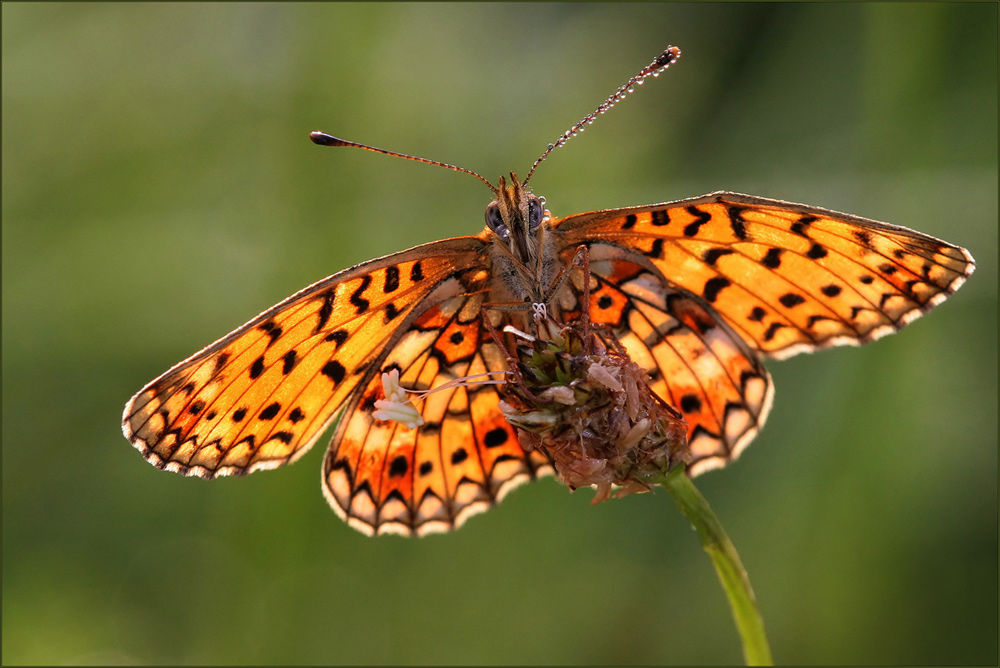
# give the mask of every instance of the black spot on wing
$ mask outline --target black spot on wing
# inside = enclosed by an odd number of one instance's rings
[[[386,496],[386,501],[395,500],[401,502],[405,504],[406,500],[401,492],[397,489],[392,489]]]
[[[734,253],[734,250],[723,248],[711,248],[703,253],[702,258],[704,262],[710,266],[714,266],[720,257]]]
[[[271,420],[280,412],[282,405],[277,402],[273,402],[260,412],[258,419],[263,420]]]
[[[260,324],[258,328],[267,333],[270,339],[267,345],[268,348],[276,341],[279,339],[283,332],[282,328],[278,326],[271,319]]]
[[[324,375],[331,379],[335,385],[340,383],[344,378],[346,374],[346,370],[344,366],[335,360],[331,360],[325,364],[321,371],[323,375]]]
[[[371,413],[374,409],[374,404],[377,399],[377,395],[370,393],[363,396],[362,399],[357,408],[361,413]]]
[[[419,260],[412,265],[410,275],[410,280],[415,283],[423,280],[424,276],[422,270],[422,266]]]
[[[743,207],[731,206],[727,208],[730,220],[730,226],[736,238],[745,241],[748,237],[746,230],[746,222],[742,216],[742,212],[746,209]]]
[[[764,266],[771,269],[776,269],[780,267],[781,263],[781,255],[783,254],[784,250],[780,248],[770,248],[761,261]]]
[[[500,446],[507,442],[509,438],[508,432],[503,427],[497,427],[485,433],[484,442],[487,448],[491,448]]]
[[[714,303],[718,297],[719,293],[725,288],[731,285],[731,283],[727,278],[719,276],[708,280],[705,285],[703,291],[703,298],[710,303]]]
[[[825,320],[832,320],[834,319],[824,315],[811,315],[807,321],[806,327],[810,328],[814,327],[816,323]]]
[[[655,210],[651,212],[651,225],[659,227],[668,225],[670,222],[669,215],[667,210]]]
[[[390,478],[402,477],[408,472],[408,461],[406,457],[402,455],[397,456],[391,461],[388,474]]]
[[[818,220],[815,216],[809,215],[803,215],[794,223],[792,225],[790,229],[793,234],[808,238],[808,231],[810,224]]]
[[[295,349],[288,351],[283,357],[282,371],[283,375],[288,375],[295,366],[297,355]]]
[[[710,214],[699,209],[695,206],[689,206],[685,208],[689,214],[695,217],[695,220],[684,227],[683,234],[688,237],[693,237],[697,235],[700,227],[711,220],[711,214]]]
[[[861,245],[870,250],[873,250],[873,244],[870,232],[866,230],[854,230],[853,234],[855,238]]]
[[[643,253],[647,256],[654,258],[658,258],[662,257],[663,251],[663,246],[664,240],[661,238],[656,238],[653,242],[650,250]]]
[[[324,337],[324,341],[329,342],[335,342],[338,348],[349,338],[349,331],[341,329],[328,334]]]
[[[354,488],[354,477],[353,472],[349,464],[345,458],[341,457],[334,460],[330,466],[330,472],[341,470],[347,475],[350,487]],[[332,458],[332,453],[330,453],[330,457]]]
[[[637,221],[637,216],[634,214],[628,214],[625,219],[625,222],[622,224],[621,229],[633,229]]]
[[[828,255],[828,251],[821,245],[815,242],[810,248],[807,253],[807,257],[811,259],[816,260],[826,257]]]
[[[700,399],[697,395],[691,394],[686,394],[680,398],[680,404],[681,410],[685,413],[692,413],[700,411],[702,404]]]
[[[805,299],[800,295],[793,293],[786,293],[779,297],[779,302],[787,308],[792,308],[805,302]]]
[[[255,379],[259,377],[263,372],[264,368],[264,357],[265,356],[261,355],[253,362],[249,370],[249,374],[251,379]]]
[[[857,317],[862,311],[871,310],[866,307],[858,306],[853,306],[850,315],[850,319],[853,320],[857,318]]]
[[[318,320],[313,334],[318,334],[326,325],[333,312],[335,292],[335,288],[331,288],[322,293],[322,303],[318,313]]]
[[[230,358],[230,354],[227,352],[223,352],[216,357],[215,363],[215,367],[213,371],[213,376],[218,373],[219,370],[224,367]]]
[[[748,369],[744,369],[740,375],[740,387],[746,389],[747,384],[750,380],[760,378],[760,374],[752,370]]]
[[[383,292],[388,293],[392,292],[399,288],[399,281],[400,277],[399,268],[396,266],[390,266],[386,268],[384,279]]]
[[[838,296],[842,292],[842,288],[840,286],[833,284],[829,284],[821,288],[821,292],[826,296],[832,298]]]
[[[395,319],[399,315],[401,311],[397,308],[395,304],[390,302],[386,306],[384,310],[385,314],[385,323],[388,323]]]
[[[891,299],[900,296],[893,293],[884,293],[881,297],[879,301],[879,309],[884,309],[887,302]]]
[[[353,488],[352,495],[351,493],[352,498],[356,497],[362,494],[365,494],[371,498],[375,498],[371,490],[371,486],[369,480],[363,480]]]
[[[771,341],[774,337],[779,329],[787,326],[781,323],[773,322],[768,328],[765,332],[763,338],[765,342]]]
[[[352,294],[349,300],[356,308],[358,316],[364,313],[369,309],[370,302],[362,296],[364,292],[369,286],[371,282],[371,275],[366,275],[362,277],[360,285]]]

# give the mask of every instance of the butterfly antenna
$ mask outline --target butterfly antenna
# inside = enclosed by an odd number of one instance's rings
[[[388,155],[442,167],[459,172],[463,172],[474,176],[487,185],[494,194],[498,194],[496,188],[488,181],[476,172],[446,163],[390,151],[338,138],[322,132],[315,131],[310,133],[310,138],[315,144],[325,146],[334,146],[353,147]]]
[[[522,185],[526,185],[537,167],[553,150],[565,144],[568,140],[584,130],[586,125],[592,124],[597,117],[605,113],[622,100],[630,93],[634,92],[635,86],[643,84],[647,76],[657,77],[670,65],[680,57],[681,53],[680,48],[673,46],[668,46],[652,63],[644,68],[636,75],[632,77],[594,111],[561,135],[555,143],[549,144],[547,149],[534,163],[528,173]]]

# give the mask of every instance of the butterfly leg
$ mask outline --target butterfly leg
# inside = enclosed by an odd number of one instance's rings
[[[565,284],[570,275],[571,270],[576,267],[581,267],[586,278],[589,279],[590,274],[589,267],[589,248],[585,245],[581,244],[576,250],[572,258],[561,267],[552,281],[551,285],[544,293],[542,297],[542,303],[549,303],[552,299]],[[584,280],[584,290],[585,294],[589,295],[589,280]]]
[[[509,348],[486,314],[486,309],[491,305],[485,304],[482,307],[482,321],[504,359],[511,373],[514,384],[532,400],[536,402],[540,400],[529,388],[525,381],[518,365],[517,361],[511,353]]]
[[[581,244],[577,248],[572,258],[562,266],[543,296],[543,305],[548,304],[565,284],[573,269],[577,267],[581,268],[583,277],[580,301],[579,325],[581,332],[586,354],[591,354],[593,350],[591,332],[592,326],[589,309],[591,288],[590,287],[590,254],[589,249],[585,244]]]

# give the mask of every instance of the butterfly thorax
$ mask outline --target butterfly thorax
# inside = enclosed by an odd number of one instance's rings
[[[512,172],[510,184],[501,175],[496,199],[486,208],[487,229],[481,238],[491,242],[490,252],[494,278],[489,300],[496,303],[521,302],[537,303],[545,301],[545,293],[558,271],[558,243],[545,215],[544,200],[528,191]]]

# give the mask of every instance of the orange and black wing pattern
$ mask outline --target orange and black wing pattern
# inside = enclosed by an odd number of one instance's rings
[[[205,478],[241,474],[280,466],[300,456],[311,446],[410,324],[435,304],[466,292],[469,282],[486,280],[480,268],[484,242],[474,237],[464,237],[428,244],[356,266],[309,286],[163,374],[137,393],[124,409],[123,433],[152,465],[162,469]]]
[[[765,422],[774,395],[771,380],[758,355],[698,297],[669,285],[661,276],[611,244],[593,243],[590,247],[590,267],[593,278],[587,308],[591,321],[610,327],[635,362],[648,373],[650,387],[661,399],[682,412],[687,423],[691,457],[688,470],[691,475],[723,466],[741,453]],[[582,296],[581,285],[574,285],[578,300]]]
[[[398,371],[401,386],[420,391],[435,390],[416,400],[423,423],[413,429],[396,422],[381,422],[372,415],[375,401],[384,397],[379,374],[370,373],[363,388],[348,406],[323,462],[323,490],[336,512],[352,526],[365,533],[425,534],[456,529],[470,516],[488,509],[519,484],[552,471],[548,458],[537,451],[525,453],[499,408],[499,397],[494,384],[469,382],[489,372],[506,372],[507,364],[482,324],[483,294],[468,294],[435,305],[417,318],[381,363],[381,372]]]
[[[974,269],[974,260],[966,250],[912,230],[823,209],[733,193],[721,192],[676,202],[580,214],[553,222],[567,245],[601,242],[617,245],[657,269],[669,283],[703,299],[750,347],[777,359],[835,345],[864,343],[898,330],[954,293]]]

